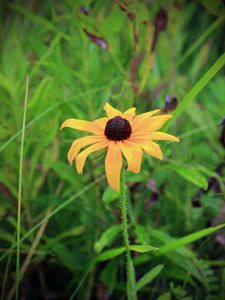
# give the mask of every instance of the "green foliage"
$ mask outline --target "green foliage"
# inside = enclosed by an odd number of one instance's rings
[[[140,278],[138,282],[137,283],[136,287],[137,291],[141,289],[146,285],[148,284],[160,273],[164,266],[163,265],[159,265],[155,267]]]
[[[125,249],[122,239],[119,194],[108,187],[104,175],[104,154],[88,158],[82,176],[76,173],[74,164],[69,166],[66,155],[71,143],[83,134],[72,130],[59,130],[61,123],[68,118],[91,120],[103,116],[102,107],[107,100],[122,111],[134,105],[139,113],[159,108],[166,109],[165,99],[167,95],[176,97],[178,101],[176,108],[170,112],[174,116],[163,129],[181,138],[180,144],[160,143],[164,156],[163,162],[144,155],[140,174],[127,173],[130,246],[136,272],[136,288],[139,299],[167,300],[171,299],[224,300],[224,201],[225,195],[224,142],[224,125],[220,125],[225,111],[225,89],[223,72],[225,61],[222,29],[225,21],[224,9],[220,1],[143,1],[40,1],[0,1],[1,32],[0,37],[0,98],[1,104],[0,119],[0,282],[1,300],[15,297],[16,260],[17,204],[20,150],[26,79],[29,74],[29,91],[25,132],[22,186],[20,270],[25,270],[20,283],[21,299],[42,298],[52,295],[58,299],[125,299],[126,281]],[[167,28],[159,34],[154,52],[153,67],[150,66],[151,47],[155,29],[154,24],[155,17],[161,6],[168,12]],[[96,36],[108,46],[108,50],[103,49],[85,34],[84,29]]]

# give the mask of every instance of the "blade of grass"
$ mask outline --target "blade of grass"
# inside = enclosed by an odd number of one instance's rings
[[[95,265],[95,261],[92,261],[82,277],[81,276],[81,281],[80,279],[79,283],[70,297],[69,300],[73,300],[77,294],[84,282],[87,277],[94,267]]]
[[[20,151],[19,172],[19,178],[18,195],[18,199],[17,220],[17,244],[16,265],[16,300],[20,299],[19,298],[19,284],[20,264],[20,236],[21,216],[21,211],[22,193],[23,173],[23,160],[24,146],[25,134],[26,114],[27,110],[28,92],[29,78],[27,74],[26,79],[26,88],[24,104],[24,108],[22,126],[22,131],[21,142]]]
[[[136,291],[137,291],[141,290],[144,286],[150,283],[154,278],[158,276],[158,275],[164,267],[164,265],[158,265],[141,277],[137,283],[136,287]]]
[[[185,53],[181,56],[176,65],[177,68],[184,63],[189,56],[207,39],[225,20],[225,15],[222,16],[215,20],[216,21],[212,23],[205,32],[201,35],[200,36]]]
[[[225,64],[225,53],[223,53],[213,65],[202,77],[193,87],[186,95],[181,102],[173,114],[173,119],[168,121],[166,125],[164,126],[164,130],[167,131],[171,124],[187,107],[201,91],[220,70]]]
[[[51,212],[52,208],[53,207],[49,207],[46,213],[45,221],[39,229],[34,240],[26,258],[21,268],[19,276],[19,280],[20,282],[23,278],[27,268],[29,265],[33,256],[34,255],[37,248],[43,235],[48,223],[48,214]],[[11,300],[15,292],[15,290],[16,286],[14,284],[7,298],[7,300]]]
[[[1,294],[1,298],[0,299],[3,300],[5,299],[5,293],[6,287],[9,271],[9,267],[11,262],[13,251],[10,250],[8,254],[8,256],[6,264],[5,271],[3,279]],[[14,239],[16,238],[16,232],[15,230]]]

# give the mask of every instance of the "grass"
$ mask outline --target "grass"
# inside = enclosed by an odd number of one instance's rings
[[[144,155],[140,174],[127,173],[128,188],[128,209],[130,249],[136,272],[135,288],[139,299],[203,299],[224,300],[224,198],[225,194],[224,167],[224,125],[220,125],[225,112],[224,95],[224,57],[223,31],[225,16],[218,0],[214,5],[183,1],[176,4],[164,0],[163,7],[167,9],[168,19],[166,29],[160,32],[156,45],[155,51],[151,54],[151,44],[154,32],[154,19],[161,6],[156,0],[149,8],[147,1],[123,2],[123,11],[118,5],[122,1],[62,1],[58,3],[48,0],[41,4],[34,1],[0,1],[1,40],[0,81],[1,116],[0,137],[0,155],[1,159],[0,178],[0,281],[1,299],[62,299],[126,299],[126,275],[125,252],[122,239],[119,195],[108,187],[105,179],[103,157],[92,156],[87,162],[82,177],[66,163],[66,155],[71,142],[82,134],[71,130],[59,131],[62,121],[71,117],[90,120],[103,116],[102,107],[108,101],[123,111],[135,104],[139,113],[158,108],[167,110],[175,116],[163,129],[181,138],[181,144],[161,143],[165,159],[161,162]],[[108,52],[92,42],[85,32],[84,28],[101,39],[108,47]],[[167,95],[177,98],[177,105],[168,107],[165,100]],[[29,102],[24,106],[24,96],[28,91],[25,74],[29,74]],[[88,9],[88,14],[84,14],[82,5]]]
[[[20,151],[19,172],[19,178],[18,195],[18,199],[17,220],[17,247],[16,268],[16,299],[19,299],[19,290],[20,270],[20,235],[21,219],[21,215],[22,195],[22,190],[23,170],[23,159],[24,147],[25,133],[26,115],[27,109],[28,93],[29,79],[27,74],[26,83],[26,91],[24,105],[24,111],[22,125],[22,129],[21,144]]]

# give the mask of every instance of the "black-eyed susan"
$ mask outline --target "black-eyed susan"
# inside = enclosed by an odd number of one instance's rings
[[[145,113],[139,115],[135,115],[136,109],[133,107],[127,110],[123,113],[112,107],[109,103],[105,103],[104,110],[106,111],[107,117],[97,119],[93,121],[89,121],[74,119],[69,119],[63,122],[61,129],[67,127],[86,132],[92,133],[93,135],[80,138],[73,142],[68,152],[68,160],[71,165],[74,159],[75,160],[77,172],[82,173],[85,162],[89,154],[102,149],[107,148],[107,151],[105,159],[105,167],[107,180],[112,189],[119,190],[120,188],[120,178],[123,156],[126,158],[128,165],[128,170],[136,173],[140,172],[143,151],[150,155],[155,157],[161,160],[163,156],[159,145],[155,141],[160,140],[179,141],[179,139],[171,135],[158,131],[166,121],[172,117],[170,114],[153,116],[160,112],[159,110],[155,110]],[[80,150],[87,146],[90,146],[81,152]]]

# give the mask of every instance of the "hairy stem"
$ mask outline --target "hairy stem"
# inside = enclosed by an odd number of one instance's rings
[[[127,268],[127,294],[128,300],[137,300],[136,292],[135,273],[134,267],[132,262],[130,249],[129,244],[128,226],[127,215],[127,204],[126,191],[125,174],[124,167],[122,167],[121,176],[120,186],[121,200],[121,211],[122,219],[123,235],[124,243],[126,248]]]

